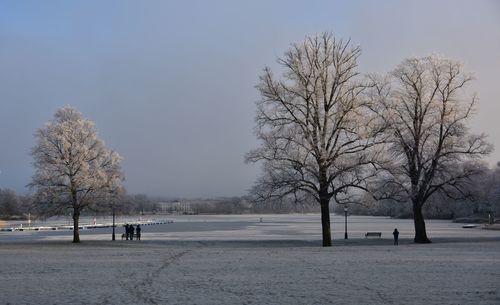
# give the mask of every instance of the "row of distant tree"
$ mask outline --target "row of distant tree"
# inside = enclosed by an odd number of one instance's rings
[[[7,189],[0,189],[0,219],[21,219],[25,218],[30,211],[32,205],[31,196],[17,195],[13,190]]]
[[[128,194],[120,196],[115,205],[115,212],[122,215],[153,214],[183,214],[187,213],[192,214],[236,214],[297,213],[319,212],[319,207],[312,201],[308,201],[296,202],[290,199],[277,200],[271,201],[261,204],[254,204],[248,196],[237,197],[224,197],[212,199],[176,199],[148,196],[144,194]],[[5,220],[26,219],[30,213],[33,218],[42,218],[46,216],[43,212],[39,210],[38,204],[31,195],[21,195],[10,189],[0,189],[0,218]],[[99,209],[87,210],[82,215],[109,215],[112,211],[112,206],[108,205],[102,205]],[[169,205],[166,208],[162,205]]]
[[[192,212],[196,214],[265,214],[298,213],[319,212],[319,207],[314,202],[310,201],[295,202],[289,199],[279,200],[271,200],[264,203],[256,203],[252,201],[251,197],[247,196],[240,197],[219,198],[213,199],[191,200],[183,200],[188,203]]]
[[[429,202],[424,206],[423,211],[426,218],[443,219],[457,219],[464,218],[470,221],[485,221],[490,213],[494,217],[500,215],[500,161],[495,168],[491,169],[484,166],[481,173],[464,188],[464,195],[459,198],[454,198],[443,194],[439,194],[429,199]],[[404,202],[399,202],[392,200],[376,200],[366,193],[361,202],[348,205],[349,214],[361,215],[388,216],[398,218],[413,218],[413,213],[411,204]],[[342,213],[344,205],[336,205],[333,210],[338,213]]]
[[[29,213],[34,218],[43,218],[51,215],[46,215],[42,209],[41,210],[33,195],[21,195],[10,189],[0,189],[0,219],[8,220],[27,219]],[[159,210],[157,200],[142,194],[135,195],[121,195],[115,206],[115,211],[119,214],[131,215],[132,214],[138,214],[157,213]],[[83,215],[93,215],[97,214],[108,215],[112,212],[112,206],[108,204],[109,205],[102,205],[97,209],[90,209],[84,212]]]
[[[227,197],[211,199],[174,199],[148,196],[144,194],[128,194],[122,196],[115,207],[117,213],[126,215],[141,214],[175,213],[180,214],[185,212],[185,208],[177,208],[173,204],[166,209],[162,208],[162,203],[178,202],[188,206],[189,213],[198,214],[238,214],[295,213],[304,213],[319,212],[319,207],[312,198],[299,200],[289,197],[257,203],[247,196],[237,197]],[[494,169],[488,169],[485,164],[481,169],[483,173],[470,182],[466,189],[466,195],[459,199],[442,195],[433,197],[424,208],[424,214],[428,218],[452,219],[475,216],[479,218],[485,218],[488,213],[495,215],[500,215],[500,161]],[[367,193],[360,202],[353,203],[348,206],[349,214],[356,215],[388,216],[398,218],[412,218],[412,206],[408,203],[391,200],[376,200]],[[0,219],[25,219],[29,213],[37,218],[37,208],[31,195],[21,195],[10,189],[0,189]],[[97,211],[86,211],[90,214],[108,214],[112,211],[108,208],[104,208]],[[343,213],[344,205],[332,203],[333,212]]]

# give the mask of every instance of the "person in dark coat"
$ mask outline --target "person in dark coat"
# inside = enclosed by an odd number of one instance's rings
[[[126,224],[124,224],[123,227],[125,230],[125,234],[122,235],[122,241],[124,236],[127,240],[128,238],[128,225]]]
[[[136,226],[136,230],[137,240],[140,240],[141,238],[141,228],[139,224]]]
[[[130,230],[130,240],[133,240],[134,231],[134,227],[132,224],[129,226]]]
[[[130,227],[128,223],[126,224],[125,225],[125,239],[128,240],[130,236]]]
[[[397,228],[395,228],[393,232],[394,240],[394,245],[398,245],[399,230],[398,232]]]

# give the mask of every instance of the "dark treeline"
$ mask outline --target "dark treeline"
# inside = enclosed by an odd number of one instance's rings
[[[482,174],[475,177],[468,184],[464,192],[457,194],[448,196],[441,194],[431,197],[423,209],[424,216],[427,218],[442,219],[462,219],[470,221],[486,221],[488,214],[500,216],[500,161],[495,168],[490,169],[483,165]],[[349,214],[359,215],[388,216],[398,218],[413,218],[411,203],[392,201],[394,200],[375,200],[367,193],[360,202],[348,205]],[[343,213],[344,206],[340,205],[335,205],[334,210],[337,213]]]
[[[319,212],[319,207],[312,202],[308,203],[295,201],[286,199],[266,202],[265,204],[254,204],[249,197],[244,196],[242,197],[235,197],[211,199],[187,200],[193,212],[197,214],[266,214],[271,213],[275,214],[284,213],[296,213]]]
[[[313,201],[309,202],[303,201],[299,202],[289,199],[282,199],[258,204],[254,204],[248,196],[236,197],[225,197],[210,199],[195,199],[175,198],[155,197],[142,194],[129,194],[120,197],[114,205],[115,211],[118,215],[137,215],[172,214],[176,215],[187,214],[265,214],[302,213],[319,212],[319,208]],[[14,191],[6,189],[0,190],[0,219],[9,220],[14,220],[27,219],[29,212],[32,218],[45,218],[43,214],[38,212],[38,206],[29,195],[18,195]],[[81,215],[110,215],[114,206],[110,204],[102,204],[100,210],[87,210]]]
[[[25,196],[16,194],[13,190],[7,189],[0,189],[0,219],[9,220],[17,220],[26,219],[30,211],[32,204],[32,200],[30,196]]]
[[[122,215],[153,214],[242,214],[291,213],[304,213],[319,212],[319,206],[312,200],[287,198],[271,201],[254,203],[249,196],[235,197],[226,197],[211,199],[193,199],[154,197],[143,194],[128,194],[120,197],[115,206],[115,212]],[[447,219],[467,218],[472,219],[486,219],[488,214],[500,216],[500,162],[494,169],[488,169],[485,165],[482,174],[469,183],[467,192],[456,198],[441,195],[432,197],[423,211],[427,218]],[[360,202],[349,204],[349,214],[356,215],[388,216],[398,218],[412,218],[412,208],[410,203],[400,202],[389,200],[375,200],[367,193]],[[30,195],[21,195],[9,189],[0,189],[0,219],[8,220],[27,219],[29,213],[35,218],[42,215],[37,215],[37,206]],[[113,207],[107,204],[108,208],[97,211],[88,211],[84,214],[93,215],[100,214],[109,216]],[[333,212],[343,214],[344,205],[332,203]]]
[[[0,219],[7,220],[23,220],[27,219],[29,214],[34,218],[44,218],[53,215],[47,215],[43,213],[44,204],[35,202],[31,195],[18,195],[15,191],[8,189],[0,189]],[[152,198],[142,194],[137,194],[133,195],[123,195],[119,197],[114,205],[110,204],[105,204],[99,205],[99,210],[91,209],[85,211],[81,215],[111,215],[114,206],[116,214],[124,215],[156,213],[160,210],[157,198]]]
[[[247,196],[236,197],[200,198],[196,199],[178,198],[150,197],[142,194],[127,197],[128,202],[125,205],[129,208],[122,211],[131,214],[139,213],[142,214],[241,214],[261,214],[298,213],[319,212],[319,207],[312,202],[298,202],[288,199],[284,199],[266,202],[265,204],[256,204]]]

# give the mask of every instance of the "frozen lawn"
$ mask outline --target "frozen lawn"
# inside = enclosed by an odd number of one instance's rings
[[[81,245],[71,245],[71,231],[0,232],[0,304],[215,304],[288,304],[500,304],[500,231],[462,228],[462,224],[436,220],[427,222],[428,234],[435,243],[424,245],[412,244],[413,221],[374,217],[350,216],[348,226],[349,240],[343,241],[344,217],[332,216],[334,248],[321,248],[320,218],[318,214],[298,215],[175,216],[172,224],[143,227],[143,241],[110,241],[110,229],[83,230]],[[392,246],[391,233],[396,226],[401,233],[401,243],[399,247]],[[366,231],[382,231],[382,238],[364,239]],[[119,228],[116,235],[119,240],[123,229]]]
[[[415,245],[404,239],[399,247],[392,246],[389,240],[367,240],[333,241],[337,245],[329,249],[317,246],[317,242],[288,240],[280,241],[164,241],[85,241],[79,246],[63,241],[0,242],[0,292],[2,304],[383,304],[500,304],[500,240],[494,237],[475,242],[468,238],[463,240],[443,239],[429,245]]]

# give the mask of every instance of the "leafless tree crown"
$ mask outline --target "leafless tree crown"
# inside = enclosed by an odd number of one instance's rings
[[[375,143],[374,131],[380,122],[371,115],[369,102],[361,96],[367,86],[359,80],[357,60],[361,52],[359,47],[352,46],[350,41],[336,40],[330,32],[318,36],[308,37],[302,43],[294,44],[278,62],[283,69],[283,75],[279,80],[274,76],[270,68],[266,67],[257,87],[262,98],[257,102],[256,130],[261,146],[247,155],[247,161],[252,162],[263,161],[264,173],[253,190],[262,199],[301,192],[307,192],[320,201],[321,197],[329,199],[334,196],[340,200],[341,194],[346,194],[349,188],[363,184],[363,167],[371,162],[373,156],[368,151]]]
[[[395,191],[395,199],[418,201],[421,205],[435,192],[442,191],[452,194],[462,193],[463,184],[472,176],[478,172],[478,166],[473,166],[469,161],[479,158],[491,152],[492,146],[487,142],[484,134],[476,135],[470,134],[467,124],[476,107],[477,99],[475,95],[467,95],[466,88],[473,79],[472,75],[465,73],[460,62],[437,56],[431,56],[422,58],[410,58],[403,61],[394,71],[384,78],[372,77],[375,85],[370,91],[371,100],[383,108],[379,113],[381,118],[387,123],[387,148],[389,164],[382,189]]]

